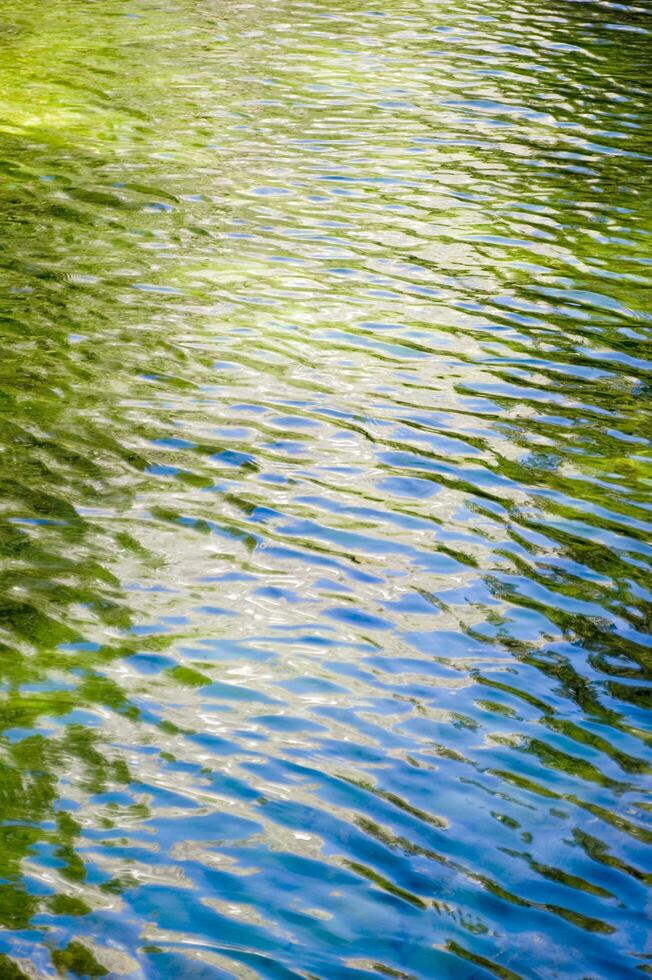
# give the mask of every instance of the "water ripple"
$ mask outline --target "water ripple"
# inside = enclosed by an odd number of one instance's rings
[[[651,505],[651,95],[651,16],[646,4],[540,0],[434,3],[400,0],[385,10],[299,0],[265,5],[157,0],[40,3],[0,0],[0,222],[1,417],[0,614],[0,972],[3,976],[262,977],[634,977],[651,970],[644,921],[650,886]]]

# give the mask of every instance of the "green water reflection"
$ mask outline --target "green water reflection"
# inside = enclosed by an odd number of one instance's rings
[[[652,15],[643,4],[399,0],[391,5],[133,0],[0,1],[0,503],[0,976],[269,977],[635,977],[650,970],[644,913],[651,883],[650,844],[650,366],[652,231]]]

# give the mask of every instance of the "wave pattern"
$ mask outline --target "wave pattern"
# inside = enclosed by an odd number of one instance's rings
[[[0,452],[0,684],[0,970],[5,977],[96,976],[223,978],[637,977],[652,970],[644,917],[650,891],[651,494],[652,14],[644,2],[403,0],[373,8],[335,1],[98,0],[0,0]]]

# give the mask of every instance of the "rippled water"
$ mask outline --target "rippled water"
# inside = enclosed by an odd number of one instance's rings
[[[103,976],[146,978],[626,978],[652,972],[645,917],[652,880],[650,778],[652,439],[648,342],[652,332],[652,9],[648,4],[535,0],[397,0],[377,6],[310,0],[0,0],[1,522],[0,977]]]

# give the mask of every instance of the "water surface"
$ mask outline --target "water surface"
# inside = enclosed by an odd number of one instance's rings
[[[652,490],[649,339],[652,333],[652,16],[648,4],[538,0],[396,0],[376,6],[310,0],[0,0],[0,683],[0,973],[3,977],[264,978],[635,978],[652,971],[645,916],[652,882],[650,772]]]

